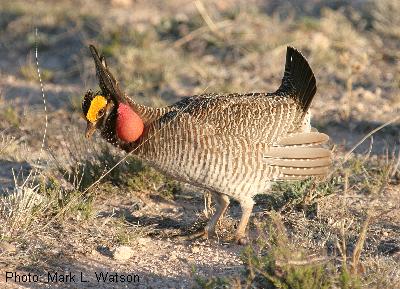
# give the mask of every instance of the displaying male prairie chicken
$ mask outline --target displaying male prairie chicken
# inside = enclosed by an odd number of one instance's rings
[[[310,123],[309,107],[316,92],[316,81],[310,66],[300,52],[291,47],[287,48],[285,71],[281,85],[275,93],[220,94],[214,93],[186,97],[172,105],[160,108],[148,107],[137,103],[122,92],[117,82],[107,67],[104,57],[99,55],[94,46],[89,47],[95,62],[96,72],[101,90],[95,93],[89,90],[85,95],[82,105],[83,112],[87,122],[86,136],[90,137],[96,129],[99,129],[103,138],[114,145],[128,152],[133,150],[136,155],[157,169],[177,179],[212,192],[216,202],[216,211],[204,229],[204,236],[214,235],[217,222],[229,205],[230,198],[236,199],[240,203],[242,214],[235,237],[239,243],[245,241],[245,230],[252,211],[254,195],[268,192],[273,181],[300,180],[310,177],[324,177],[328,172],[331,162],[331,151],[320,146],[328,140],[328,136],[311,128]]]

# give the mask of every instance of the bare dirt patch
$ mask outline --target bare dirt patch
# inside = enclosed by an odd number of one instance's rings
[[[366,288],[396,288],[400,282],[399,188],[400,173],[397,167],[399,120],[387,125],[358,147],[343,165],[343,156],[367,133],[399,115],[400,101],[400,43],[396,24],[400,8],[386,0],[375,6],[365,1],[336,1],[337,6],[321,1],[306,1],[302,4],[279,4],[275,1],[203,1],[206,13],[190,1],[84,1],[31,2],[23,0],[0,4],[0,185],[0,285],[6,288],[41,288],[45,286],[63,288],[213,288],[237,281],[244,286],[246,280],[258,288],[266,287],[264,279],[256,274],[252,280],[244,269],[252,268],[243,256],[245,248],[259,249],[261,240],[271,245],[274,234],[270,231],[272,211],[278,211],[284,225],[288,248],[293,246],[314,254],[311,259],[326,258],[337,276],[346,263],[351,268],[365,219],[370,218],[356,272],[351,276]],[[103,172],[121,158],[122,154],[106,145],[98,136],[90,141],[85,140],[80,104],[83,91],[97,86],[94,69],[87,47],[90,42],[98,45],[108,58],[113,71],[128,94],[144,104],[161,106],[185,96],[205,92],[246,92],[275,90],[281,82],[285,45],[294,45],[307,56],[316,74],[319,89],[312,106],[313,125],[330,136],[335,147],[336,163],[332,177],[324,184],[303,183],[275,185],[272,195],[257,196],[249,232],[251,242],[248,248],[232,244],[231,239],[241,210],[234,202],[220,225],[217,241],[185,240],[188,234],[205,226],[207,209],[203,192],[168,179],[131,157],[93,189],[85,191]],[[5,283],[5,271],[46,276],[49,271],[82,273],[89,283],[61,284]],[[45,152],[40,152],[45,117],[34,59],[34,26],[38,27],[39,60],[47,98],[49,123]],[[94,272],[113,272],[139,275],[140,283],[98,283]],[[125,248],[130,258],[115,258],[118,248]],[[268,252],[262,251],[255,260],[277,250],[270,246]],[[330,288],[344,288],[342,283],[333,283]],[[277,270],[275,277],[283,278]]]

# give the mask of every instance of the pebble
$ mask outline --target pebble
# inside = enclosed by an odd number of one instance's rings
[[[139,237],[138,239],[137,237],[137,242],[138,244],[143,246],[149,243],[151,240],[150,238],[143,237]]]
[[[125,261],[129,259],[134,255],[134,251],[128,246],[119,246],[113,250],[113,258],[116,260],[121,261]]]
[[[192,253],[199,253],[200,252],[200,248],[198,247],[192,247],[191,249]]]
[[[12,252],[12,253],[16,252],[16,246],[8,242],[0,242],[0,253],[7,252]]]

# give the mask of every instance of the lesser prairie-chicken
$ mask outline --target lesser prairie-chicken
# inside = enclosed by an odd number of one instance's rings
[[[254,194],[269,193],[272,181],[301,180],[310,177],[323,177],[328,173],[331,162],[331,151],[320,146],[328,140],[328,136],[311,128],[310,123],[309,107],[316,92],[316,81],[310,66],[300,52],[291,47],[287,48],[285,71],[281,85],[275,93],[218,94],[211,93],[187,97],[169,106],[160,108],[147,107],[136,102],[122,91],[107,66],[104,57],[99,55],[94,46],[89,47],[94,60],[100,89],[96,94],[89,90],[85,95],[82,105],[83,113],[87,121],[86,137],[90,137],[96,129],[100,130],[102,138],[127,152],[132,152],[152,166],[174,178],[209,191],[214,195],[217,209],[204,230],[205,236],[213,235],[218,220],[228,207],[230,198],[236,199],[240,203],[242,214],[236,233],[236,240],[242,243],[245,239],[245,230],[252,211]]]

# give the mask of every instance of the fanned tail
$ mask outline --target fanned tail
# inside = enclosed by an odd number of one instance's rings
[[[329,137],[325,134],[316,132],[305,132],[301,133],[293,134],[281,139],[279,143],[269,148],[264,155],[265,162],[269,165],[276,168],[276,172],[273,176],[274,180],[301,180],[310,177],[317,177],[322,178],[326,176],[329,172],[330,167],[332,163],[331,154],[331,150],[321,147],[320,145],[328,141]]]

